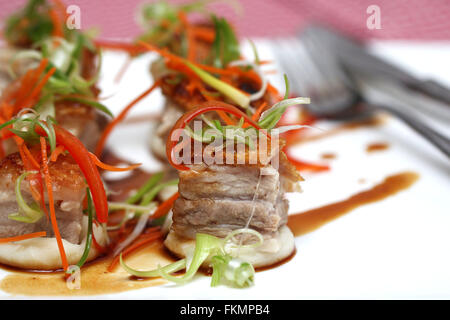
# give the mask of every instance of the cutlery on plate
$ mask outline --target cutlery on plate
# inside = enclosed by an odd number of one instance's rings
[[[345,67],[350,70],[357,70],[365,73],[394,79],[400,82],[414,90],[422,92],[436,99],[444,102],[450,106],[450,89],[431,79],[421,80],[414,77],[409,73],[404,70],[381,59],[369,53],[364,46],[343,35],[319,25],[313,25],[305,29],[302,35],[311,35],[318,39],[323,43],[327,43]]]
[[[385,100],[377,100],[377,94],[372,94],[369,100],[363,95],[369,84],[364,78],[352,76],[347,70],[343,68],[338,59],[321,40],[310,33],[304,33],[300,40],[290,39],[282,39],[276,40],[272,47],[275,55],[281,65],[282,70],[286,73],[294,91],[311,98],[311,104],[306,106],[311,113],[319,117],[344,120],[367,116],[376,111],[386,111],[398,117],[429,141],[450,158],[450,139],[430,127],[404,107],[408,103],[404,103],[400,94],[401,88],[397,87],[394,93],[390,92],[381,92],[385,95],[389,95],[391,99],[389,104],[381,103]],[[392,86],[397,85],[393,82]]]

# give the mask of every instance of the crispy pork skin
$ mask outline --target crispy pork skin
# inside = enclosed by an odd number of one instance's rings
[[[82,208],[82,203],[86,193],[86,186],[84,178],[78,166],[70,155],[61,155],[56,162],[49,162],[49,169],[53,184],[53,192],[57,219],[60,233],[62,238],[72,243],[78,244],[81,240],[82,222],[83,217]],[[46,231],[48,237],[54,236],[51,224],[44,215],[37,223],[27,223],[15,221],[8,218],[8,214],[19,212],[14,189],[16,179],[24,172],[23,163],[18,153],[14,153],[4,158],[0,163],[0,237],[11,237],[39,231]],[[30,204],[33,200],[28,181],[24,180],[21,188],[24,199]]]

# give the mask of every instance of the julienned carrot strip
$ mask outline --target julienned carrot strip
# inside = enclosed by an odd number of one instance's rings
[[[151,51],[155,51],[163,57],[167,59],[166,66],[170,69],[176,70],[180,72],[184,73],[192,77],[197,78],[198,77],[186,64],[184,59],[169,52],[167,50],[158,48],[150,44],[146,43],[142,41],[137,42],[144,47]],[[196,66],[201,69],[210,73],[217,74],[221,76],[221,80],[227,82],[223,77],[235,75],[242,76],[249,78],[258,83],[262,82],[258,74],[252,70],[248,71],[245,71],[238,67],[231,67],[223,69],[218,68],[193,62],[192,63]]]
[[[5,243],[19,241],[34,238],[40,237],[44,237],[46,236],[46,232],[44,231],[40,231],[42,232],[37,232],[23,235],[12,237],[4,238],[0,238],[0,243]]]
[[[255,112],[251,117],[252,120],[256,122],[259,118],[261,114],[266,107],[267,106],[267,102],[264,101],[258,108]],[[245,128],[249,127],[249,124],[247,123],[246,122],[243,126],[243,128]]]
[[[42,169],[44,176],[47,192],[50,211],[50,219],[57,243],[61,258],[62,264],[64,271],[66,271],[68,267],[68,263],[64,247],[62,241],[57,222],[53,196],[52,182],[47,163],[47,147],[46,142],[44,137],[40,137],[41,150],[42,158]]]
[[[94,154],[90,153],[89,154],[92,160],[95,164],[96,165],[101,168],[108,171],[117,171],[115,172],[129,171],[134,169],[142,165],[141,163],[131,165],[127,167],[117,167],[110,165],[104,163],[99,160]]]
[[[116,125],[124,119],[131,108],[149,94],[157,87],[161,84],[161,80],[158,80],[148,89],[131,102],[128,106],[123,109],[120,114],[109,123],[102,133],[102,135],[99,140],[96,147],[95,154],[98,158],[100,156],[103,150],[107,139],[109,135],[112,131]]]
[[[281,101],[283,98],[280,94],[278,90],[269,83],[268,83],[267,87],[267,91],[272,94],[276,97],[276,100]]]
[[[130,54],[131,55],[135,55],[147,51],[138,45],[130,43],[123,43],[119,42],[109,41],[96,40],[94,45],[104,48],[114,50],[119,50],[124,51]]]
[[[64,146],[60,145],[58,145],[53,151],[51,154],[50,159],[50,161],[55,162],[57,161],[57,159],[61,153],[62,154],[65,151]]]
[[[201,40],[206,42],[211,43],[214,41],[215,37],[215,30],[211,28],[207,27],[196,26],[192,25],[191,28],[193,32],[196,39]]]
[[[169,52],[165,49],[161,49],[157,47],[142,41],[137,42],[149,51],[154,51],[161,55],[163,57],[167,59],[168,61],[166,64],[168,68],[182,72],[194,77],[197,77],[195,73],[185,64],[185,60],[184,59]]]
[[[293,158],[288,152],[286,152],[286,156],[289,161],[295,166],[297,170],[302,171],[310,171],[317,172],[326,171],[330,169],[328,165],[323,165],[306,162],[303,161],[298,159]]]
[[[63,29],[62,24],[60,20],[60,18],[57,13],[53,8],[50,8],[49,11],[49,15],[52,21],[53,26],[52,35],[55,37],[63,37]]]
[[[124,250],[122,251],[121,255],[117,255],[112,261],[107,270],[111,273],[117,265],[120,260],[120,256],[122,255],[123,257],[130,254],[130,253],[146,244],[147,244],[156,240],[162,237],[162,233],[158,231],[154,232],[154,233],[146,235],[144,239],[133,244],[128,247]]]
[[[221,111],[217,111],[218,114],[224,122],[228,125],[234,125],[235,123],[225,112]]]
[[[2,135],[0,139],[2,140],[6,140],[16,135],[12,132],[8,130],[7,131],[2,133]],[[3,128],[5,129],[9,128],[7,127],[8,128]]]
[[[48,63],[48,59],[44,57],[41,61],[39,65],[36,69],[29,70],[22,79],[20,88],[16,92],[14,96],[10,97],[11,98],[15,97],[16,99],[14,106],[15,111],[19,106],[23,105],[23,101],[25,101],[31,94],[33,86],[35,85],[41,75],[44,71]]]
[[[14,113],[14,106],[8,103],[4,102],[3,102],[1,106],[1,110],[3,117],[7,119],[11,119]],[[2,132],[10,132],[7,128],[3,128]],[[7,121],[5,120],[6,121],[1,121],[3,122]]]
[[[179,197],[179,193],[177,192],[168,199],[159,205],[158,207],[154,213],[151,217],[152,219],[156,219],[161,217],[168,213],[169,211],[172,207],[175,200]]]
[[[40,166],[39,166],[38,162],[31,153],[25,144],[26,143],[22,143],[21,147],[23,148],[24,153],[30,161],[33,166],[34,166],[36,170],[39,170]]]
[[[66,5],[60,0],[53,0],[54,3],[56,8],[57,8],[60,13],[62,17],[67,18],[68,15]]]
[[[266,107],[267,106],[267,102],[263,102],[258,108],[252,116],[252,120],[257,121],[259,118],[261,114]]]
[[[43,208],[46,215],[47,219],[49,218],[48,213],[46,209],[43,191],[43,187],[42,178],[40,174],[34,174],[34,173],[27,177],[27,181],[29,181],[30,190],[33,198],[34,199],[39,202],[41,207]],[[26,155],[24,145],[25,147],[23,140],[15,136],[14,139],[18,147],[19,153],[26,171],[35,171],[40,169],[40,165],[36,161],[30,152],[31,158],[37,163],[33,164],[29,157]],[[37,186],[38,190],[35,190]]]
[[[32,103],[32,101],[40,92],[48,80],[53,74],[56,70],[56,68],[54,67],[49,70],[35,87],[29,96],[25,101],[22,106],[22,108],[24,108],[28,107],[28,103]]]

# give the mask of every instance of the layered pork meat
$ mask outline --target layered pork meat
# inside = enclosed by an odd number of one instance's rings
[[[49,169],[53,185],[53,193],[56,212],[56,217],[61,237],[74,244],[79,244],[81,239],[83,213],[82,208],[83,200],[86,194],[86,186],[84,178],[78,166],[70,155],[59,155],[57,162],[49,162]],[[54,237],[52,225],[45,215],[35,223],[29,223],[21,222],[9,219],[8,215],[18,212],[18,207],[14,188],[16,180],[24,171],[23,163],[18,153],[14,153],[4,158],[0,163],[0,238],[12,237],[39,231],[47,231],[47,237]],[[23,197],[29,205],[33,200],[31,193],[29,181],[24,180],[21,187]]]
[[[195,165],[188,171],[179,171],[179,190],[180,196],[174,204],[172,228],[177,235],[190,239],[194,239],[197,232],[206,233],[225,238],[232,230],[248,227],[258,231],[266,238],[274,237],[277,232],[287,221],[288,203],[284,196],[285,192],[297,191],[298,181],[302,179],[293,167],[281,156],[279,169],[275,168],[270,164],[264,166],[232,165]]]

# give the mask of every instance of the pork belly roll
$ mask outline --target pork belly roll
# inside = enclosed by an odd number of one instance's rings
[[[298,181],[303,179],[286,159],[283,153],[279,152],[279,168],[274,167],[271,163],[252,165],[192,165],[188,171],[179,171],[179,197],[175,202],[173,209],[173,223],[165,244],[172,252],[181,257],[188,256],[192,253],[197,233],[205,233],[224,238],[234,230],[248,228],[258,231],[265,238],[262,246],[255,248],[241,248],[239,252],[234,252],[244,260],[249,262],[255,267],[267,266],[278,262],[289,256],[295,249],[293,235],[286,225],[289,205],[285,196],[286,192],[299,191]],[[240,235],[243,245],[254,240],[252,236],[244,233]]]
[[[20,212],[15,187],[16,182],[25,171],[23,163],[18,153],[12,153],[0,162],[0,238],[15,237],[42,231],[46,232],[46,238],[36,238],[0,244],[0,263],[25,269],[46,270],[54,270],[62,267],[61,260],[51,222],[44,214],[35,222],[24,222],[13,219],[14,214]],[[83,204],[86,194],[86,185],[85,180],[78,166],[70,155],[60,155],[56,162],[49,162],[49,170],[52,180],[56,219],[69,264],[76,264],[84,252],[89,219],[83,213]],[[23,178],[20,189],[23,200],[29,204],[34,202],[29,182]],[[93,224],[93,231],[97,241],[101,245],[106,245],[106,238],[100,227]],[[93,245],[88,255],[88,260],[95,258],[99,253]],[[48,198],[45,194],[45,201],[48,206]]]

